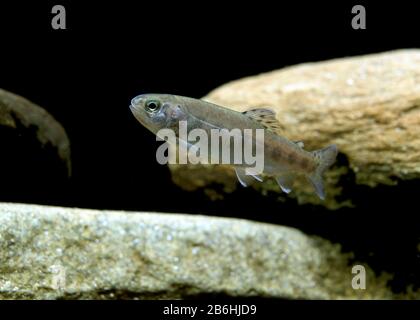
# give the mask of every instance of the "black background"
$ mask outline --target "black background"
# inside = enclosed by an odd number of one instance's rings
[[[404,182],[397,188],[383,187],[373,190],[348,182],[347,192],[353,192],[358,208],[327,212],[320,208],[279,203],[273,198],[262,197],[250,189],[240,189],[222,201],[211,202],[202,192],[188,193],[173,185],[167,168],[156,163],[155,150],[158,145],[154,137],[135,120],[128,108],[131,98],[141,93],[164,92],[199,98],[218,86],[231,80],[299,63],[405,48],[420,47],[418,11],[409,1],[388,5],[381,2],[364,4],[367,12],[367,30],[351,29],[351,7],[361,2],[331,3],[318,1],[314,3],[295,2],[291,3],[199,1],[194,3],[142,1],[84,1],[31,3],[18,2],[0,4],[0,87],[25,97],[45,108],[65,127],[72,145],[73,177],[53,185],[23,173],[19,166],[7,168],[25,192],[2,193],[0,200],[96,208],[173,212],[238,217],[292,226],[311,234],[316,234],[342,244],[345,251],[354,251],[358,260],[368,262],[377,272],[386,271],[396,274],[392,284],[396,291],[402,291],[409,282],[419,286],[419,258],[417,246],[420,236],[416,197],[420,189],[418,182]],[[64,4],[67,12],[67,30],[51,30],[51,9],[54,4]],[[29,157],[22,165],[37,170]],[[50,172],[41,172],[47,178]]]

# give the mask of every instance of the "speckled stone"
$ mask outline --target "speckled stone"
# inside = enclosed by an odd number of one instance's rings
[[[338,59],[313,63],[307,63],[233,81],[213,90],[203,99],[239,111],[243,111],[252,107],[268,107],[276,111],[276,116],[284,129],[284,135],[292,141],[304,141],[306,150],[315,150],[333,143],[337,145],[342,158],[347,159],[326,172],[325,181],[327,197],[325,201],[319,200],[308,183],[304,179],[296,181],[294,190],[287,198],[294,197],[298,203],[307,203],[320,205],[333,209],[353,205],[352,193],[345,190],[340,182],[348,177],[355,177],[355,184],[373,187],[380,185],[396,185],[399,179],[403,180],[420,179],[420,49],[411,49]],[[184,165],[170,167],[176,184],[187,190],[206,188],[208,193],[214,185],[222,185],[225,192],[231,192],[237,188],[236,178],[231,168],[226,166],[193,166]],[[262,184],[253,184],[263,194],[273,191],[279,193],[280,189],[270,178]]]
[[[353,290],[351,284],[352,274],[347,262],[347,256],[340,253],[339,247],[319,238],[310,237],[295,229],[235,219],[175,214],[105,211],[2,203],[0,209],[0,298],[7,299],[63,299],[79,298],[84,299],[143,298],[179,298],[210,294],[246,297],[253,296],[288,298],[365,298],[391,298],[392,294],[385,285],[385,277],[377,278],[367,265],[367,290]]]

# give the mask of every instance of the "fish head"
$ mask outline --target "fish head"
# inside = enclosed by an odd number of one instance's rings
[[[145,127],[156,134],[160,129],[167,128],[173,129],[178,128],[179,122],[187,119],[187,111],[181,100],[176,96],[164,94],[142,94],[132,99],[130,109],[137,120]]]

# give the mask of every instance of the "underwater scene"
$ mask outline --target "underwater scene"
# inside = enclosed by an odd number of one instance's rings
[[[265,301],[302,300],[381,300],[420,299],[420,38],[415,35],[415,9],[355,4],[327,6],[290,4],[281,7],[281,14],[268,4],[238,7],[206,2],[190,7],[152,3],[47,3],[1,3],[0,92],[0,300],[94,299],[199,300],[261,299]],[[159,314],[194,316],[196,311],[169,305]],[[253,315],[256,311],[249,304],[241,313]]]

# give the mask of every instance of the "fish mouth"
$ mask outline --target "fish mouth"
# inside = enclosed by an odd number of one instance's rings
[[[131,105],[130,103],[129,108],[133,115],[136,119],[138,121],[144,126],[145,126],[144,119],[143,120],[144,115],[144,111],[140,103],[142,101],[138,98],[140,97],[136,97],[131,100]]]
[[[138,119],[139,119],[139,116],[141,111],[139,107],[139,106],[131,104],[130,103],[129,108],[130,110],[134,116]]]
[[[133,115],[137,118],[136,115],[137,112],[138,114],[138,110],[136,106],[132,104],[131,105],[130,103],[129,108]]]
[[[135,99],[137,98],[133,98],[131,101],[130,106],[129,104],[129,108],[133,111],[135,109],[137,109],[138,105],[138,100]]]
[[[138,95],[140,96],[137,96],[131,99],[130,109],[133,111],[134,110],[139,110],[140,105],[141,106],[143,98],[142,95]]]
[[[141,118],[144,111],[142,105],[143,99],[144,98],[140,95],[133,98],[132,99],[130,104],[129,107],[134,116],[140,121]]]
[[[139,104],[140,102],[140,98],[141,97],[137,96],[131,99],[131,105],[132,105],[134,106]]]

